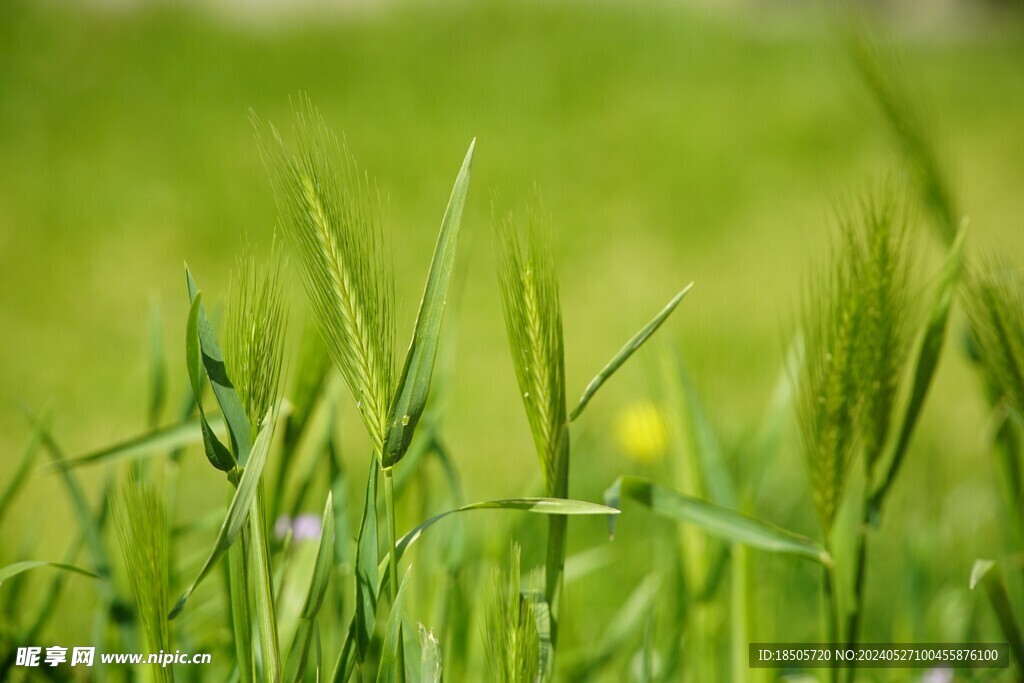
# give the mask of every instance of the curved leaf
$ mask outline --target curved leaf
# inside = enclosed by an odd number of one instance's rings
[[[174,424],[154,429],[120,442],[83,455],[64,459],[52,463],[47,467],[64,470],[82,466],[104,463],[127,459],[139,459],[161,453],[170,452],[202,442],[203,434],[200,417],[186,419]],[[220,415],[208,419],[208,425],[212,430],[221,429],[225,423]]]
[[[813,540],[744,514],[695,498],[678,493],[637,477],[625,476],[618,479],[605,493],[605,500],[612,506],[618,505],[622,498],[628,498],[645,506],[661,516],[697,525],[710,534],[720,538],[770,552],[796,555],[814,560],[829,567],[833,561],[826,549]],[[614,527],[611,519],[610,528],[614,534]]]
[[[944,264],[940,286],[931,310],[916,358],[913,383],[909,401],[905,411],[897,442],[887,472],[870,499],[868,512],[871,523],[877,525],[882,504],[900,469],[933,379],[937,367],[945,337],[949,315],[956,288],[963,268],[962,252],[965,234],[965,225],[957,233]]]
[[[263,469],[265,465],[273,434],[274,420],[271,419],[264,424],[257,437],[248,462],[242,473],[211,553],[197,576],[183,594],[172,610],[169,618],[173,619],[181,612],[192,593],[234,541],[246,524],[252,505],[256,498]]]
[[[323,603],[333,568],[335,535],[333,498],[329,491],[322,519],[321,535],[313,573],[304,607],[288,654],[285,671],[285,681],[298,682],[302,680],[307,664],[309,652],[313,639],[317,616]]]
[[[600,388],[618,369],[637,350],[647,341],[675,309],[679,303],[692,287],[694,283],[690,283],[674,296],[666,306],[648,323],[627,342],[612,359],[591,381],[585,389],[576,407],[570,415],[569,420],[573,421],[578,418],[594,395]]]
[[[402,581],[391,609],[386,629],[377,676],[377,683],[404,683],[405,677],[402,652],[402,628],[404,599],[411,571],[411,566]]]
[[[0,586],[5,581],[19,574],[36,568],[49,567],[57,569],[76,573],[93,578],[101,578],[97,574],[87,570],[68,563],[47,561],[22,561],[3,566],[0,570]]]
[[[232,450],[240,463],[244,465],[253,446],[250,424],[244,408],[238,395],[227,375],[224,358],[204,309],[198,300],[200,293],[186,264],[186,278],[190,298],[193,308],[199,307],[196,313],[196,328],[199,345],[198,361],[189,354],[189,366],[190,378],[200,359],[228,427],[232,443]],[[193,378],[193,389],[197,384]],[[189,338],[193,337],[190,331]]]
[[[1013,611],[1012,602],[1004,576],[998,563],[992,560],[980,559],[973,564],[969,583],[970,589],[974,590],[979,584],[983,586],[997,616],[1003,633],[1007,640],[1011,650],[1020,667],[1024,671],[1024,635]]]
[[[236,464],[234,456],[220,441],[208,423],[202,404],[202,380],[204,364],[200,338],[200,316],[202,315],[201,292],[196,292],[193,297],[187,324],[186,349],[187,368],[200,418],[200,424],[205,454],[212,465],[219,470],[227,472],[234,468]]]

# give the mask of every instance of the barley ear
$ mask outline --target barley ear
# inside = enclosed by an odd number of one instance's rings
[[[268,266],[260,269],[251,251],[239,258],[238,266],[231,276],[231,293],[227,309],[226,350],[225,358],[229,375],[241,400],[250,424],[254,439],[261,426],[260,421],[270,413],[278,398],[282,365],[287,313],[281,281],[282,261],[280,250],[275,241]]]
[[[318,326],[333,360],[350,389],[379,459],[383,450],[387,418],[395,384],[394,282],[381,228],[379,196],[365,174],[358,169],[344,145],[339,142],[309,102],[304,100],[296,115],[296,152],[290,150],[277,130],[254,120],[259,146],[273,184],[286,240],[296,257]]]
[[[549,230],[532,211],[522,235],[510,216],[497,225],[497,247],[500,285],[505,319],[515,372],[540,461],[548,493],[552,496],[561,471],[565,465],[559,443],[566,420],[566,406],[562,320]]]

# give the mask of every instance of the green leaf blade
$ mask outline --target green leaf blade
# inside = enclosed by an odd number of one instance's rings
[[[405,673],[402,664],[402,628],[404,600],[411,572],[411,567],[403,579],[391,609],[385,633],[377,679],[377,683],[404,683]]]
[[[186,264],[186,280],[192,307],[197,308],[194,326],[199,345],[199,353],[188,351],[190,375],[198,370],[199,362],[195,359],[197,354],[208,377],[216,399],[227,424],[231,439],[233,452],[241,464],[245,464],[252,447],[252,433],[244,407],[226,372],[224,357],[199,297],[200,293],[190,271]],[[189,340],[192,336],[191,312]],[[197,381],[193,378],[193,390],[197,388]]]
[[[200,320],[203,315],[201,292],[197,291],[193,294],[187,325],[186,348],[186,358],[189,377],[199,414],[201,431],[206,457],[216,469],[227,472],[236,466],[235,458],[231,453],[220,441],[208,423],[202,404],[202,380],[204,369],[203,354],[201,348]]]
[[[637,477],[625,476],[619,478],[605,494],[606,501],[613,507],[626,497],[645,506],[655,513],[668,518],[698,526],[713,536],[769,552],[794,555],[807,558],[827,566],[833,561],[825,548],[811,539],[741,513],[695,498],[678,493]]]
[[[474,138],[469,148],[455,182],[444,216],[416,322],[414,332],[394,401],[390,408],[383,454],[383,467],[390,468],[405,455],[427,402],[439,342],[444,311],[452,278],[462,215],[468,190],[476,142]]]
[[[315,622],[324,601],[334,565],[335,519],[333,496],[329,491],[322,519],[321,535],[313,572],[304,606],[301,614],[299,626],[294,637],[287,657],[284,680],[296,683],[302,680],[307,666],[307,661],[313,640]]]
[[[47,567],[78,574],[92,578],[101,578],[98,574],[69,563],[48,561],[22,561],[13,563],[0,568],[0,586],[6,581],[22,573],[38,568]]]
[[[236,539],[247,523],[250,511],[258,493],[260,481],[271,443],[274,423],[272,418],[260,432],[252,449],[248,463],[243,471],[211,553],[197,576],[183,594],[171,611],[170,618],[173,619],[181,613],[190,596]]]
[[[593,397],[601,387],[659,328],[693,287],[692,282],[674,296],[664,308],[623,346],[609,362],[591,381],[585,389],[576,407],[569,416],[569,420],[573,421],[580,416]]]

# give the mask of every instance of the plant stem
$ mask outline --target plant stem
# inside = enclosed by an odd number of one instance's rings
[[[866,582],[867,546],[870,523],[871,505],[870,500],[866,500],[862,519],[858,529],[856,540],[856,561],[853,586],[853,601],[847,621],[847,646],[851,649],[857,642],[859,629],[863,611],[862,607],[864,590]],[[850,668],[846,669],[845,677],[847,681],[854,681],[856,662],[853,662]]]
[[[394,610],[394,602],[397,597],[399,584],[398,579],[398,559],[396,551],[397,538],[394,493],[393,468],[383,468],[385,488],[385,503],[387,519],[390,566],[389,579],[392,604]],[[401,625],[399,631],[399,643],[397,649],[397,656],[395,664],[395,675],[394,680],[400,682],[404,681],[404,654],[401,642]]]
[[[553,677],[559,629],[559,607],[567,541],[567,517],[560,515],[551,515],[549,519],[549,526],[545,573],[545,600],[548,605],[550,617],[550,655],[546,667]],[[555,448],[556,475],[551,496],[557,498],[568,498],[569,443],[568,426],[564,425],[556,441]]]
[[[282,669],[278,641],[277,622],[273,600],[272,581],[269,548],[265,530],[265,503],[262,483],[250,511],[248,529],[251,539],[252,596],[254,601],[256,619],[261,647],[261,657],[263,665],[263,680],[280,681],[282,676]]]
[[[827,614],[826,618],[827,640],[829,644],[836,644],[840,641],[839,626],[839,616],[838,593],[836,582],[836,574],[834,564],[828,564],[824,569],[824,588]],[[833,668],[829,670],[831,683],[838,683],[839,669]],[[830,543],[826,540],[826,547],[830,556],[834,557]]]

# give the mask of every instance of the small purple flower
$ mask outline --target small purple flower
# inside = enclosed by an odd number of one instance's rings
[[[295,518],[292,528],[295,541],[306,540],[319,540],[322,532],[321,520],[318,516],[311,514],[302,514]]]
[[[925,672],[921,679],[921,683],[950,683],[954,680],[953,671],[950,667],[942,666],[940,667],[932,668]]]

